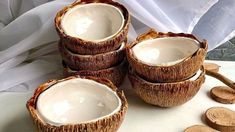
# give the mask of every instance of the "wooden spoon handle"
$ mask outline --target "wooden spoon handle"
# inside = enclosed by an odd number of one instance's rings
[[[204,63],[203,64],[204,68],[211,71],[218,72],[219,72],[220,66],[215,63],[212,63],[206,62]]]
[[[206,75],[208,75],[215,78],[219,80],[231,88],[235,90],[235,82],[234,82],[223,75],[219,73],[205,69],[206,73]]]

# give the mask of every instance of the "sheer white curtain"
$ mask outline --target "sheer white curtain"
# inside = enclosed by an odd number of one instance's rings
[[[209,51],[226,41],[232,38],[235,34],[235,18],[234,20],[235,14],[235,1],[231,0],[207,0],[203,1],[189,0],[145,0],[147,1],[141,0],[117,0],[126,5],[133,17],[145,24],[136,28],[137,34],[140,32],[138,32],[139,28],[143,28],[147,25],[154,28],[159,31],[168,32],[166,31],[177,32],[183,32],[192,33],[202,39],[207,39],[209,43]]]
[[[61,77],[61,62],[59,54],[57,52],[57,43],[58,37],[55,31],[54,26],[54,17],[57,11],[66,5],[70,4],[74,0],[60,0],[49,2],[46,0],[4,0],[0,2],[0,22],[2,26],[0,30],[0,91],[4,90],[11,91],[24,91],[36,88],[37,85],[49,79]]]
[[[197,1],[193,0],[146,0],[148,1],[140,0],[120,0],[118,1],[124,4],[125,4],[133,16],[139,20],[143,23],[149,26],[158,29],[156,30],[167,32],[165,31],[180,32],[191,32],[193,28],[200,18],[203,15],[209,10],[211,6],[215,4],[218,1],[216,0]]]
[[[74,1],[75,0],[58,0],[54,1],[48,0],[1,0],[0,3],[0,83],[0,91],[24,91],[36,88],[37,85],[49,79],[62,77],[61,70],[62,72],[61,61],[57,49],[57,43],[58,37],[54,28],[54,16],[58,10]],[[159,31],[168,32],[183,32],[192,33],[198,36],[202,39],[204,38],[209,41],[209,48],[212,49],[234,36],[235,22],[235,1],[231,0],[208,0],[204,1],[192,0],[115,0],[124,4],[129,10],[132,16],[132,23],[129,34],[129,39],[132,40],[139,34],[145,31],[150,27],[154,28]]]
[[[209,49],[212,49],[220,45],[235,36],[235,7],[235,1],[233,0],[219,0],[219,2],[214,5],[213,6],[200,20],[195,26],[192,33],[197,35],[199,37],[208,39],[209,45]]]

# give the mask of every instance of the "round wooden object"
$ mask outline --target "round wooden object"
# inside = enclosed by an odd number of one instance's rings
[[[194,125],[190,127],[189,127],[184,130],[184,132],[216,132],[218,131],[214,129],[204,125]]]
[[[211,97],[216,101],[224,104],[231,104],[235,103],[235,90],[231,89],[230,87],[224,86],[217,86],[213,88],[212,88],[210,92]]]
[[[206,111],[205,116],[206,123],[211,127],[217,130],[224,132],[235,132],[235,111],[233,111],[229,109],[221,107],[213,107],[211,108],[210,108]]]
[[[210,70],[208,71],[218,72],[220,67],[220,66],[214,63],[204,63],[203,65],[205,69]]]

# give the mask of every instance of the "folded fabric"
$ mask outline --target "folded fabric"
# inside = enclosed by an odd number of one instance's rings
[[[35,89],[37,85],[51,77],[56,78],[62,78],[61,72],[62,70],[60,57],[58,53],[57,46],[58,37],[54,27],[54,19],[55,15],[60,9],[75,1],[73,0],[57,0],[53,1],[49,0],[1,0],[0,3],[0,81],[2,82],[0,85],[0,91],[23,91]],[[235,7],[235,1],[213,0],[202,1],[192,0],[150,0],[146,1],[140,0],[115,0],[124,4],[130,12],[132,17],[132,22],[128,36],[130,42],[135,39],[137,35],[145,31],[149,28],[154,28],[158,31],[169,32],[184,32],[196,34],[201,39],[207,39],[209,42],[209,49],[212,49],[234,36],[235,22]]]

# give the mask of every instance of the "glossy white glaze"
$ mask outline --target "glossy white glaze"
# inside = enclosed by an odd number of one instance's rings
[[[135,45],[132,49],[134,55],[137,59],[146,64],[153,66],[168,66],[176,64],[182,61],[193,54],[194,53],[199,49],[199,44],[196,40],[185,37],[165,37],[163,38],[152,39],[144,41],[143,41]]]
[[[108,4],[100,3],[89,3],[91,4],[78,5],[74,7],[67,12],[65,14],[62,19],[61,25],[66,34],[67,34],[73,37],[77,37],[86,40],[98,42],[99,41],[103,41],[111,38],[121,31],[123,27],[124,23],[124,17],[121,11],[116,7]]]
[[[200,70],[199,70],[195,73],[197,74],[195,74],[191,77],[189,79],[190,81],[194,81],[198,79],[202,73],[204,71]]]
[[[38,113],[41,119],[46,122],[54,125],[71,124],[90,122],[109,116],[120,110],[121,106],[121,101],[117,94],[113,91],[107,86],[92,80],[87,79],[75,78],[77,79],[72,79],[58,83],[52,86],[48,89],[39,95],[37,102],[37,107]]]

